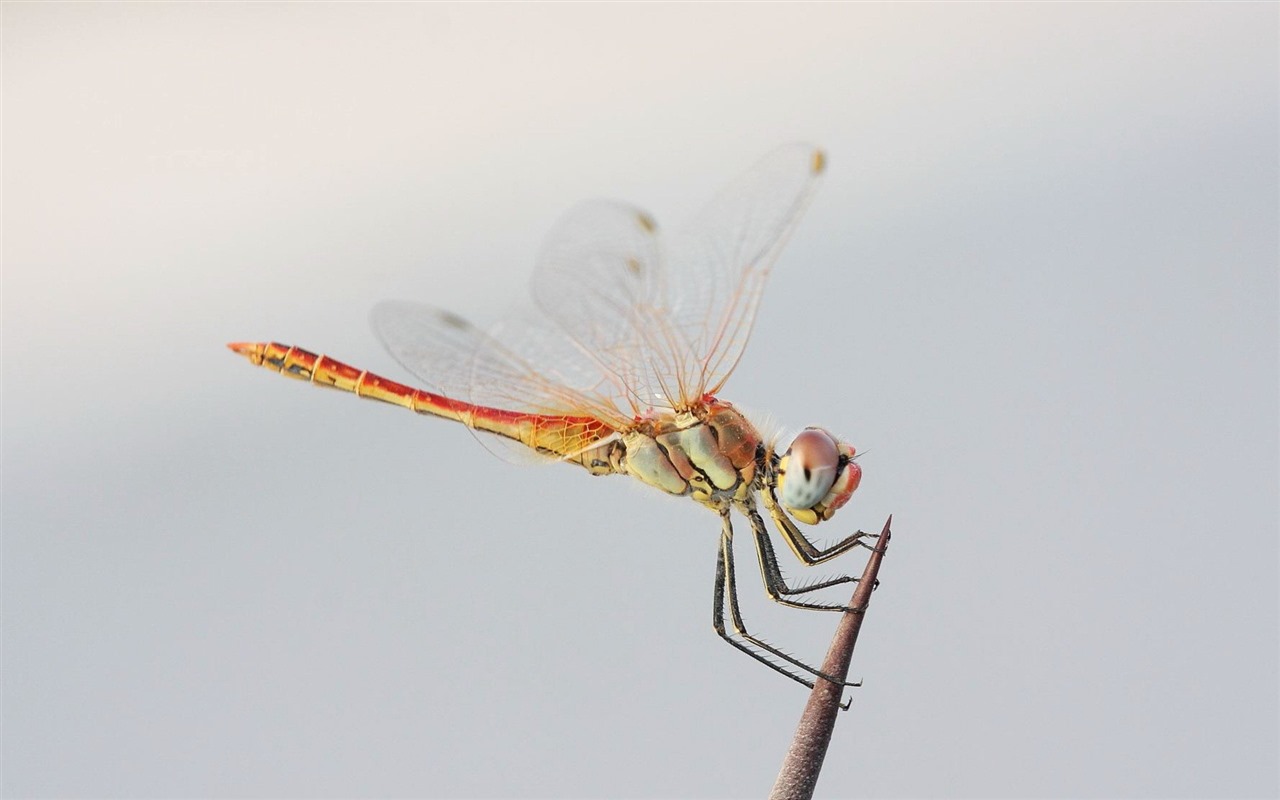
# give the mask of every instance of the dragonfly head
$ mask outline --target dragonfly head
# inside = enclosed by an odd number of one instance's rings
[[[856,450],[821,428],[809,427],[797,435],[778,463],[776,471],[776,488],[779,501],[795,519],[808,524],[815,524],[828,519],[847,502],[860,483],[862,468],[854,461]]]

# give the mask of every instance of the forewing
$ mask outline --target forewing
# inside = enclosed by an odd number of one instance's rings
[[[682,384],[694,387],[695,399],[705,393],[717,393],[739,361],[751,333],[768,274],[815,192],[826,162],[822,151],[807,144],[792,144],[774,150],[719,193],[705,208],[670,238],[666,250],[666,309],[680,339],[689,343],[687,359],[682,362]]]

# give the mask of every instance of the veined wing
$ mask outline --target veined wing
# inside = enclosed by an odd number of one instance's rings
[[[752,329],[768,272],[811,198],[825,163],[821,151],[809,145],[791,145],[777,149],[727,187],[688,224],[665,239],[648,215],[634,207],[601,201],[580,205],[562,219],[543,246],[533,284],[535,302],[610,384],[617,407],[641,414],[646,407],[683,408],[720,389],[738,363]]]
[[[573,371],[582,369],[578,359],[557,344],[564,336],[548,324],[538,324],[537,314],[513,313],[506,324],[518,338],[486,333],[455,314],[417,303],[390,301],[377,304],[371,314],[371,324],[384,346],[401,365],[435,391],[475,406],[538,416],[539,435],[557,444],[551,450],[569,456],[608,437],[596,426],[584,426],[584,417],[597,420],[612,431],[624,429],[630,422],[609,400],[596,394]],[[480,439],[485,446],[507,459],[520,461],[519,451],[496,444],[490,437]],[[474,431],[483,427],[467,422]]]

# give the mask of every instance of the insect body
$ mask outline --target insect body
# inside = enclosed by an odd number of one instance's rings
[[[286,375],[460,422],[477,432],[553,460],[578,464],[595,475],[626,474],[669,494],[689,497],[719,514],[721,530],[713,605],[715,630],[730,643],[792,679],[810,686],[822,673],[748,632],[738,608],[732,546],[734,512],[746,518],[755,541],[766,591],[776,602],[799,608],[841,611],[845,607],[803,599],[809,592],[855,580],[845,575],[792,589],[783,578],[765,520],[766,514],[796,557],[808,566],[825,562],[864,542],[861,530],[827,548],[816,547],[796,526],[827,521],[856,491],[862,474],[854,448],[821,428],[807,428],[781,453],[733,406],[717,396],[737,364],[750,333],[769,269],[812,194],[825,162],[820,150],[792,145],[773,152],[712,202],[688,227],[664,239],[650,216],[629,206],[600,200],[571,210],[552,233],[537,263],[532,306],[516,309],[488,334],[453,314],[417,304],[390,301],[374,308],[373,326],[393,357],[433,389],[412,388],[304,349],[272,342],[228,345],[250,361]]]

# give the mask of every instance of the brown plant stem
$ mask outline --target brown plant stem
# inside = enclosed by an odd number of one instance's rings
[[[808,800],[812,798],[842,700],[843,686],[819,678],[815,683],[771,793],[770,800]],[[885,524],[849,603],[851,610],[843,613],[821,668],[822,672],[840,681],[845,681],[859,631],[875,585],[878,571],[889,541],[892,515]]]

